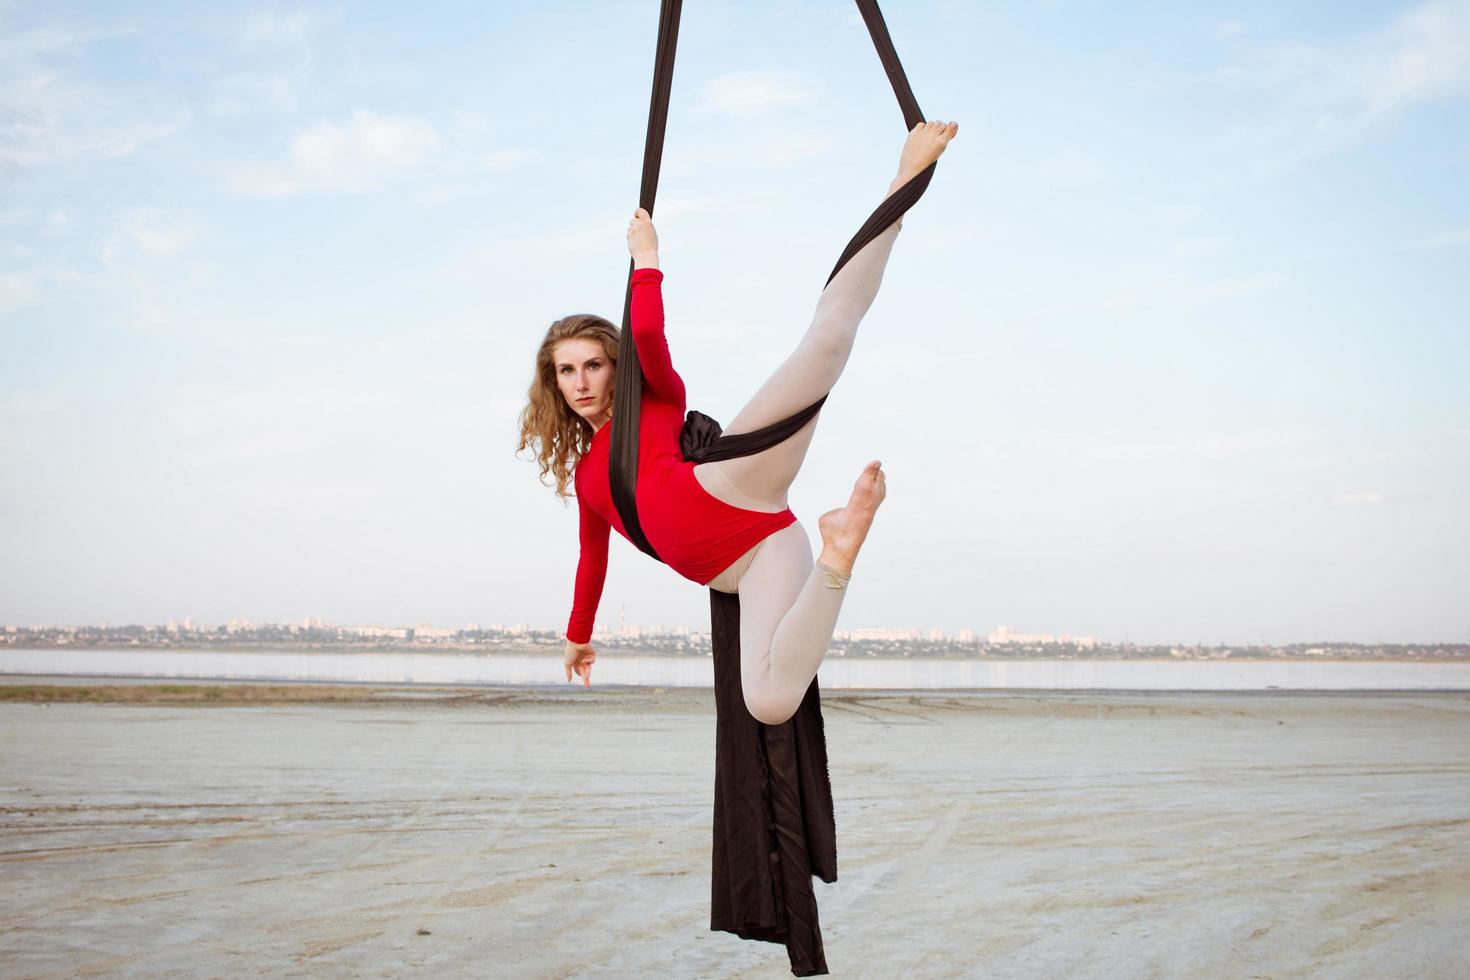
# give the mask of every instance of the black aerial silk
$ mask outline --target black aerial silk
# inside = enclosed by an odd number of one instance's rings
[[[770,726],[756,721],[745,706],[741,687],[738,596],[710,589],[717,722],[711,929],[785,945],[794,976],[827,974],[811,876],[836,881],[835,825],[818,684],[814,677],[796,714],[782,725]],[[629,538],[642,551],[660,560],[639,522],[635,493],[639,447],[639,415],[643,378],[630,322],[632,264],[630,260],[615,385],[618,410],[613,415],[609,458],[611,495]],[[682,0],[662,0],[653,86],[640,191],[640,206],[653,214],[665,132]],[[690,410],[680,437],[683,459],[704,462],[748,456],[777,444],[795,433],[822,408],[826,395],[795,415],[754,432],[723,436],[717,421]],[[847,245],[828,278],[828,283],[853,255],[905,213],[924,193],[936,167],[934,163],[886,198]],[[875,0],[856,0],[900,104],[907,130],[924,121]]]

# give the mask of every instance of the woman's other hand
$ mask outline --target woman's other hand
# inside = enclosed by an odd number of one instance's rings
[[[658,243],[657,234],[649,214],[646,210],[640,207],[635,212],[629,224],[627,235],[628,247],[636,268],[658,267]]]
[[[586,644],[575,643],[569,640],[565,644],[564,664],[568,681],[572,680],[573,671],[583,678],[585,686],[590,688],[590,669],[596,658],[596,652],[590,643]]]

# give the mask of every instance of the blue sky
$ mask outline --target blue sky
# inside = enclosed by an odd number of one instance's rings
[[[890,492],[860,559],[839,627],[1012,628],[1149,642],[1470,641],[1470,396],[1465,385],[1470,263],[1470,3],[1000,4],[889,1],[883,11],[923,110],[962,128],[904,229],[791,500],[804,525],[842,501],[865,460],[884,460]],[[305,6],[0,3],[0,624],[323,618],[337,622],[565,625],[576,559],[576,518],[514,453],[515,423],[544,326],[570,311],[621,312],[627,217],[636,206],[658,7],[651,2]],[[904,135],[902,118],[853,4],[689,1],[685,6],[658,208],[670,348],[696,407],[727,421],[798,339],[836,255],[887,189]],[[707,593],[616,540],[600,621],[701,627]]]

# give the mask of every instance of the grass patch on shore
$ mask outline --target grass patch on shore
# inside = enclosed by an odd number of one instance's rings
[[[166,683],[129,685],[0,685],[0,702],[47,703],[178,703],[245,704],[308,702],[348,702],[380,700],[382,691],[366,687],[311,685],[211,685]]]

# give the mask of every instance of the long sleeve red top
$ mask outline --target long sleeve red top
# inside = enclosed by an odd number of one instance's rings
[[[673,368],[665,335],[660,269],[644,268],[633,271],[630,321],[645,381],[641,403],[637,495],[639,516],[645,535],[663,560],[680,575],[704,585],[768,535],[795,522],[796,518],[790,508],[773,513],[748,510],[727,504],[710,495],[693,476],[694,462],[683,460],[679,440],[686,412],[686,395],[683,381]],[[610,496],[608,456],[611,425],[603,425],[594,435],[589,450],[576,462],[575,486],[579,507],[580,556],[575,581],[574,602],[565,637],[572,642],[588,643],[605,582],[610,528],[628,537]]]

